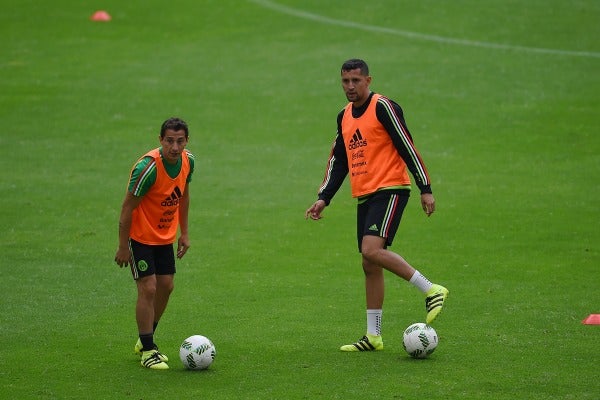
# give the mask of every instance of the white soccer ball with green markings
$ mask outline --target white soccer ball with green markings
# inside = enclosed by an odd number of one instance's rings
[[[211,340],[204,336],[200,335],[194,335],[185,339],[181,345],[179,354],[182,362],[187,369],[194,370],[203,370],[208,368],[214,360],[216,353],[216,349]]]
[[[431,326],[424,323],[414,323],[405,329],[403,336],[403,344],[404,348],[409,355],[414,358],[426,358],[435,350],[438,344],[438,336],[435,330]]]

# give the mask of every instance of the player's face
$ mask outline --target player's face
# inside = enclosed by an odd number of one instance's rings
[[[341,71],[341,77],[342,87],[349,102],[353,102],[356,107],[361,106],[367,99],[370,93],[369,86],[372,78],[369,76],[362,75],[360,68],[347,71]]]
[[[168,162],[172,164],[177,163],[179,159],[187,144],[188,140],[185,136],[185,131],[183,130],[175,131],[170,129],[166,129],[164,137],[161,138],[159,137],[162,148],[162,154],[164,159]]]

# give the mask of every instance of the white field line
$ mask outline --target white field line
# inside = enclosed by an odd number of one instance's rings
[[[333,25],[373,32],[406,37],[408,38],[448,44],[495,49],[548,54],[552,55],[596,58],[600,58],[600,52],[577,51],[532,47],[468,40],[421,33],[377,26],[369,25],[326,17],[278,4],[272,1],[266,0],[248,0],[248,1],[269,9],[285,14],[330,25]]]

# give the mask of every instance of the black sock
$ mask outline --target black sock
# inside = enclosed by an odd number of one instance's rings
[[[153,333],[148,333],[150,334],[140,334],[139,337],[143,347],[142,351],[146,351],[153,350],[154,348]]]

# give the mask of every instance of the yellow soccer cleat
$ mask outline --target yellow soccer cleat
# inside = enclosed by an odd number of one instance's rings
[[[371,335],[367,333],[365,336],[358,341],[352,344],[340,346],[340,350],[346,352],[371,351],[376,351],[383,350],[383,344],[382,337],[380,336]]]
[[[427,324],[431,324],[436,318],[442,310],[449,293],[448,289],[440,285],[434,284],[429,291],[425,300],[426,310],[427,311],[426,322]]]
[[[143,346],[140,339],[139,338],[134,346],[134,353],[137,355],[142,356],[143,348]],[[158,352],[160,360],[166,363],[170,360],[168,358],[165,354]],[[156,345],[154,349],[158,351],[158,347]]]
[[[134,347],[134,354],[141,356],[142,354],[143,345],[142,344],[140,339],[138,338],[136,343]]]
[[[160,353],[156,350],[151,350],[147,351],[143,351],[141,358],[141,365],[147,368],[160,370],[164,370],[169,369],[168,365],[160,359]]]

